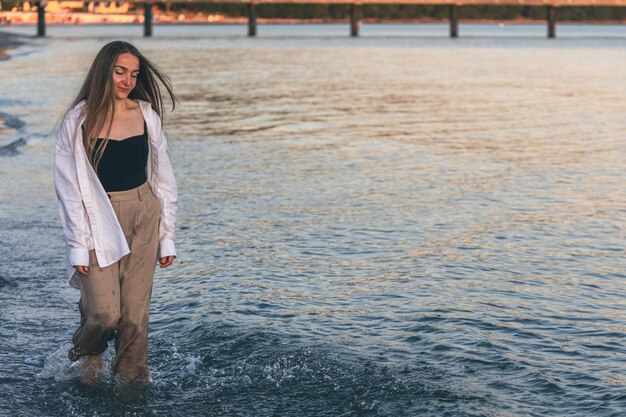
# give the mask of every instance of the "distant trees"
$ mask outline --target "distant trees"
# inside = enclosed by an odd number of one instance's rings
[[[345,4],[257,4],[256,11],[259,18],[328,19],[343,19],[347,17],[350,6]],[[448,6],[442,5],[414,5],[368,4],[361,7],[361,14],[362,18],[398,19],[396,20],[427,18],[438,20],[448,19]],[[542,20],[546,18],[546,10],[544,6],[510,6],[463,6],[459,8],[460,19],[479,19],[510,20],[518,18]],[[557,14],[558,20],[578,21],[589,20],[626,21],[626,7],[559,7]],[[205,13],[222,14],[230,17],[247,16],[247,4],[183,3],[175,3],[170,6],[172,11],[201,11]]]

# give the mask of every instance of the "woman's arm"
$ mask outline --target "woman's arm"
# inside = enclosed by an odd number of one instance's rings
[[[59,204],[59,209],[69,261],[72,266],[89,266],[89,248],[90,230],[87,219],[87,215],[84,207],[78,181],[73,145],[73,124],[67,115],[58,132],[55,145],[54,168],[54,178],[55,188]]]
[[[160,243],[158,256],[160,259],[165,258],[175,257],[176,253],[174,240],[176,219],[177,215],[177,187],[172,166],[167,150],[167,140],[163,131],[159,129],[159,135],[157,151],[158,153],[158,197],[161,203],[162,210],[159,234]],[[167,266],[161,261],[161,267],[169,266],[173,258],[166,260]]]

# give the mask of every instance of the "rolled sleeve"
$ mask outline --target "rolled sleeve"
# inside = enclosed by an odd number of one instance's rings
[[[176,256],[176,253],[174,240],[170,239],[164,239],[160,241],[159,254],[159,258],[161,257]]]
[[[87,248],[80,247],[68,248],[68,260],[71,266],[89,266],[89,251]]]

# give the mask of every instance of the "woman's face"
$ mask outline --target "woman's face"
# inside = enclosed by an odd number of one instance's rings
[[[115,62],[113,72],[113,81],[115,98],[119,100],[123,100],[127,98],[128,94],[134,89],[139,71],[139,59],[135,56],[127,52],[119,54]]]

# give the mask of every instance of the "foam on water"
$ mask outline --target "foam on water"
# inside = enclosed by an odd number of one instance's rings
[[[67,381],[72,379],[76,379],[79,375],[80,366],[80,362],[70,362],[67,355],[68,350],[73,346],[71,344],[67,344],[50,353],[43,362],[43,369],[36,375],[38,378],[47,379],[51,378],[58,382],[63,381]]]
[[[75,416],[110,415],[115,403],[115,415],[157,415],[165,408],[171,416],[229,414],[257,416],[282,414],[289,415],[313,414],[321,416],[346,415],[357,413],[392,414],[432,410],[434,406],[443,410],[447,403],[463,400],[467,408],[486,408],[488,400],[462,387],[445,387],[440,375],[434,374],[428,365],[419,370],[409,366],[399,369],[392,365],[380,365],[375,357],[357,357],[346,348],[324,342],[313,344],[282,337],[269,331],[235,329],[230,326],[197,325],[192,328],[181,329],[164,340],[159,337],[152,338],[150,360],[152,367],[151,383],[141,387],[120,384],[106,374],[102,382],[95,386],[85,386],[77,382],[81,362],[70,363],[66,356],[68,344],[48,354],[41,370],[36,376],[38,389],[34,395],[35,402],[23,410],[34,414],[46,410],[50,413]],[[106,353],[104,363],[110,363],[111,355]]]

